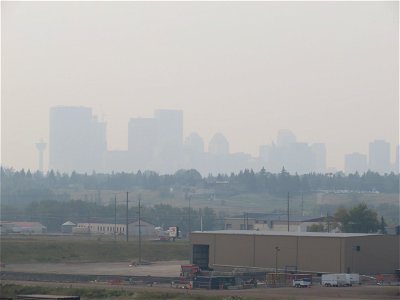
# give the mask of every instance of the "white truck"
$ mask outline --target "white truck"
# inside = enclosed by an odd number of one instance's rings
[[[310,287],[311,285],[311,280],[308,278],[301,278],[297,279],[294,279],[293,282],[293,287],[299,288],[303,288]]]
[[[346,274],[342,273],[338,273],[340,274],[323,274],[321,278],[321,284],[326,287],[336,287],[347,286],[349,285]]]

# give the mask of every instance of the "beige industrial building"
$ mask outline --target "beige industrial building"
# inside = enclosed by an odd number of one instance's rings
[[[120,224],[98,223],[78,223],[77,226],[72,229],[72,233],[89,234],[106,234],[113,235],[114,233],[118,235],[126,235],[126,224]],[[156,231],[154,225],[142,220],[141,220],[140,225],[141,233],[142,237],[153,238],[159,237]],[[128,232],[129,236],[139,236],[139,223],[140,222],[136,221],[128,224]]]
[[[400,255],[399,250],[400,236],[392,235],[337,233],[291,232],[252,231],[222,230],[221,231],[193,232],[191,236],[191,242],[192,250],[191,261],[204,268],[206,267],[215,268],[219,266],[237,266],[268,268],[273,269],[277,267],[280,271],[289,270],[297,270],[303,272],[325,272],[340,273],[353,272],[363,274],[392,273],[400,267]]]

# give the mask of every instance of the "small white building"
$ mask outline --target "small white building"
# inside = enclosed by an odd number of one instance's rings
[[[1,227],[1,231],[5,233],[20,233],[39,234],[46,233],[47,229],[46,226],[45,226],[38,222],[2,222]]]
[[[99,223],[78,223],[76,227],[73,229],[73,233],[99,234],[106,234],[113,235],[114,233],[118,235],[126,235],[126,224],[121,224]],[[141,220],[140,225],[141,232],[141,236],[145,238],[157,238],[158,236],[157,232],[154,225],[145,221]],[[128,236],[139,236],[139,220],[128,224]]]
[[[76,226],[76,224],[70,221],[68,221],[64,223],[61,226],[61,232],[64,233],[71,233],[73,232],[73,228],[77,227]]]

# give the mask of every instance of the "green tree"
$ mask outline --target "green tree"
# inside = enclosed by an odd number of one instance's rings
[[[338,208],[335,214],[335,218],[341,223],[340,229],[341,227],[342,232],[355,233],[372,233],[376,232],[380,229],[380,225],[377,217],[377,213],[373,210],[369,209],[365,203],[361,203],[353,207],[348,210],[342,207]]]
[[[325,232],[326,230],[325,225],[323,223],[319,223],[317,224],[313,224],[309,226],[307,226],[307,232]]]

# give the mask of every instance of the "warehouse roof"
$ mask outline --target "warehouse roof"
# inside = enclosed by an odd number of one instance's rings
[[[251,235],[274,236],[287,236],[322,237],[339,237],[341,238],[350,237],[375,236],[380,234],[353,233],[338,233],[316,232],[296,232],[274,231],[269,231],[259,230],[261,231],[253,230],[218,230],[214,231],[202,231],[204,232],[196,231],[191,233],[218,234],[243,235]]]

